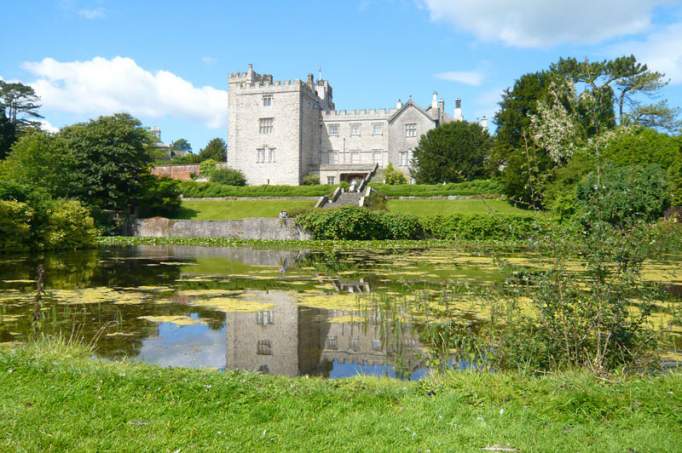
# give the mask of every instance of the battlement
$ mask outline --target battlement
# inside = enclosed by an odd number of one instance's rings
[[[378,109],[363,109],[341,110],[331,110],[322,112],[325,120],[336,118],[353,117],[366,117],[389,116],[397,110],[393,108],[380,108]]]

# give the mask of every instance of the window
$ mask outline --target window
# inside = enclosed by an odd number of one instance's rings
[[[383,135],[383,125],[380,123],[375,123],[374,125],[373,123],[372,135],[375,136],[379,136]]]
[[[265,107],[270,107],[272,104],[273,96],[269,94],[265,94],[267,95],[263,95],[262,100],[264,108]]]
[[[405,124],[405,136],[408,137],[416,137],[417,135],[417,127],[416,123],[409,123]]]
[[[327,184],[330,185],[334,185],[335,183],[335,176],[328,176],[327,179]]]
[[[409,156],[407,151],[401,151],[399,154],[399,165],[402,166],[408,166],[409,164]]]
[[[256,313],[256,321],[257,325],[262,325],[262,326],[275,324],[274,323],[274,312],[272,311],[262,311]]]
[[[259,340],[257,343],[257,355],[272,355],[272,350],[271,341],[269,340]]]
[[[360,153],[356,151],[352,151],[350,155],[350,163],[352,164],[356,164],[360,163]]]
[[[372,342],[372,348],[374,351],[378,351],[381,350],[381,341],[378,339],[373,339]]]
[[[338,137],[339,134],[338,129],[338,124],[329,124],[328,127],[328,135],[331,136]]]
[[[382,165],[382,151],[380,150],[374,150],[372,155],[373,157],[373,163]]]
[[[270,163],[274,163],[275,161],[275,148],[270,148],[268,149],[267,158],[268,156],[267,162]]]
[[[265,161],[265,152],[266,152],[265,148],[261,148],[257,149],[257,163],[264,163]]]
[[[262,135],[271,134],[273,129],[273,122],[274,122],[273,118],[260,118],[259,121],[259,133]]]
[[[331,336],[326,339],[326,345],[327,349],[336,350],[337,350],[337,337],[335,336]]]
[[[362,135],[360,133],[361,124],[352,124],[351,127],[351,136],[358,136]]]

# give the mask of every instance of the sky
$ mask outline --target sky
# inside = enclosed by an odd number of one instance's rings
[[[547,68],[560,57],[597,60],[632,54],[651,68],[665,73],[670,83],[661,93],[673,106],[682,107],[682,0],[262,0],[255,2],[208,0],[181,1],[165,0],[2,0],[3,25],[0,29],[0,79],[32,84],[41,98],[46,129],[51,130],[114,112],[129,112],[148,126],[161,128],[163,142],[187,138],[196,152],[212,138],[227,136],[227,78],[230,72],[244,71],[251,62],[257,72],[273,74],[276,80],[305,79],[308,73],[321,74],[332,84],[337,109],[390,107],[411,96],[419,105],[429,105],[434,90],[445,99],[447,110],[454,110],[454,100],[461,97],[465,120],[494,116],[502,91],[523,74]]]

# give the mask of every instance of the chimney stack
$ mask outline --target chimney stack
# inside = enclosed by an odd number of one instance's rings
[[[488,128],[488,120],[486,116],[484,115],[479,121],[479,125],[485,130],[489,129]]]
[[[455,100],[454,121],[463,121],[463,117],[461,105],[461,100],[462,99],[458,98]]]
[[[401,99],[398,99],[396,103],[396,109],[401,109],[403,105]]]
[[[434,111],[438,108],[438,93],[435,91],[434,90],[432,97],[432,104],[431,106]]]
[[[307,77],[307,85],[312,91],[314,88],[314,75],[311,73],[309,73]]]

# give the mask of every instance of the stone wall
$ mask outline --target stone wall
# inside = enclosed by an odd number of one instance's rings
[[[228,221],[211,221],[175,220],[159,217],[137,220],[133,233],[134,236],[151,237],[219,237],[241,239],[266,240],[304,240],[311,239],[310,235],[296,226],[294,219],[264,218],[251,218]]]
[[[178,180],[191,180],[192,175],[199,175],[200,173],[199,165],[170,165],[168,166],[157,166],[153,167],[151,173],[156,176],[161,177],[167,177]]]

